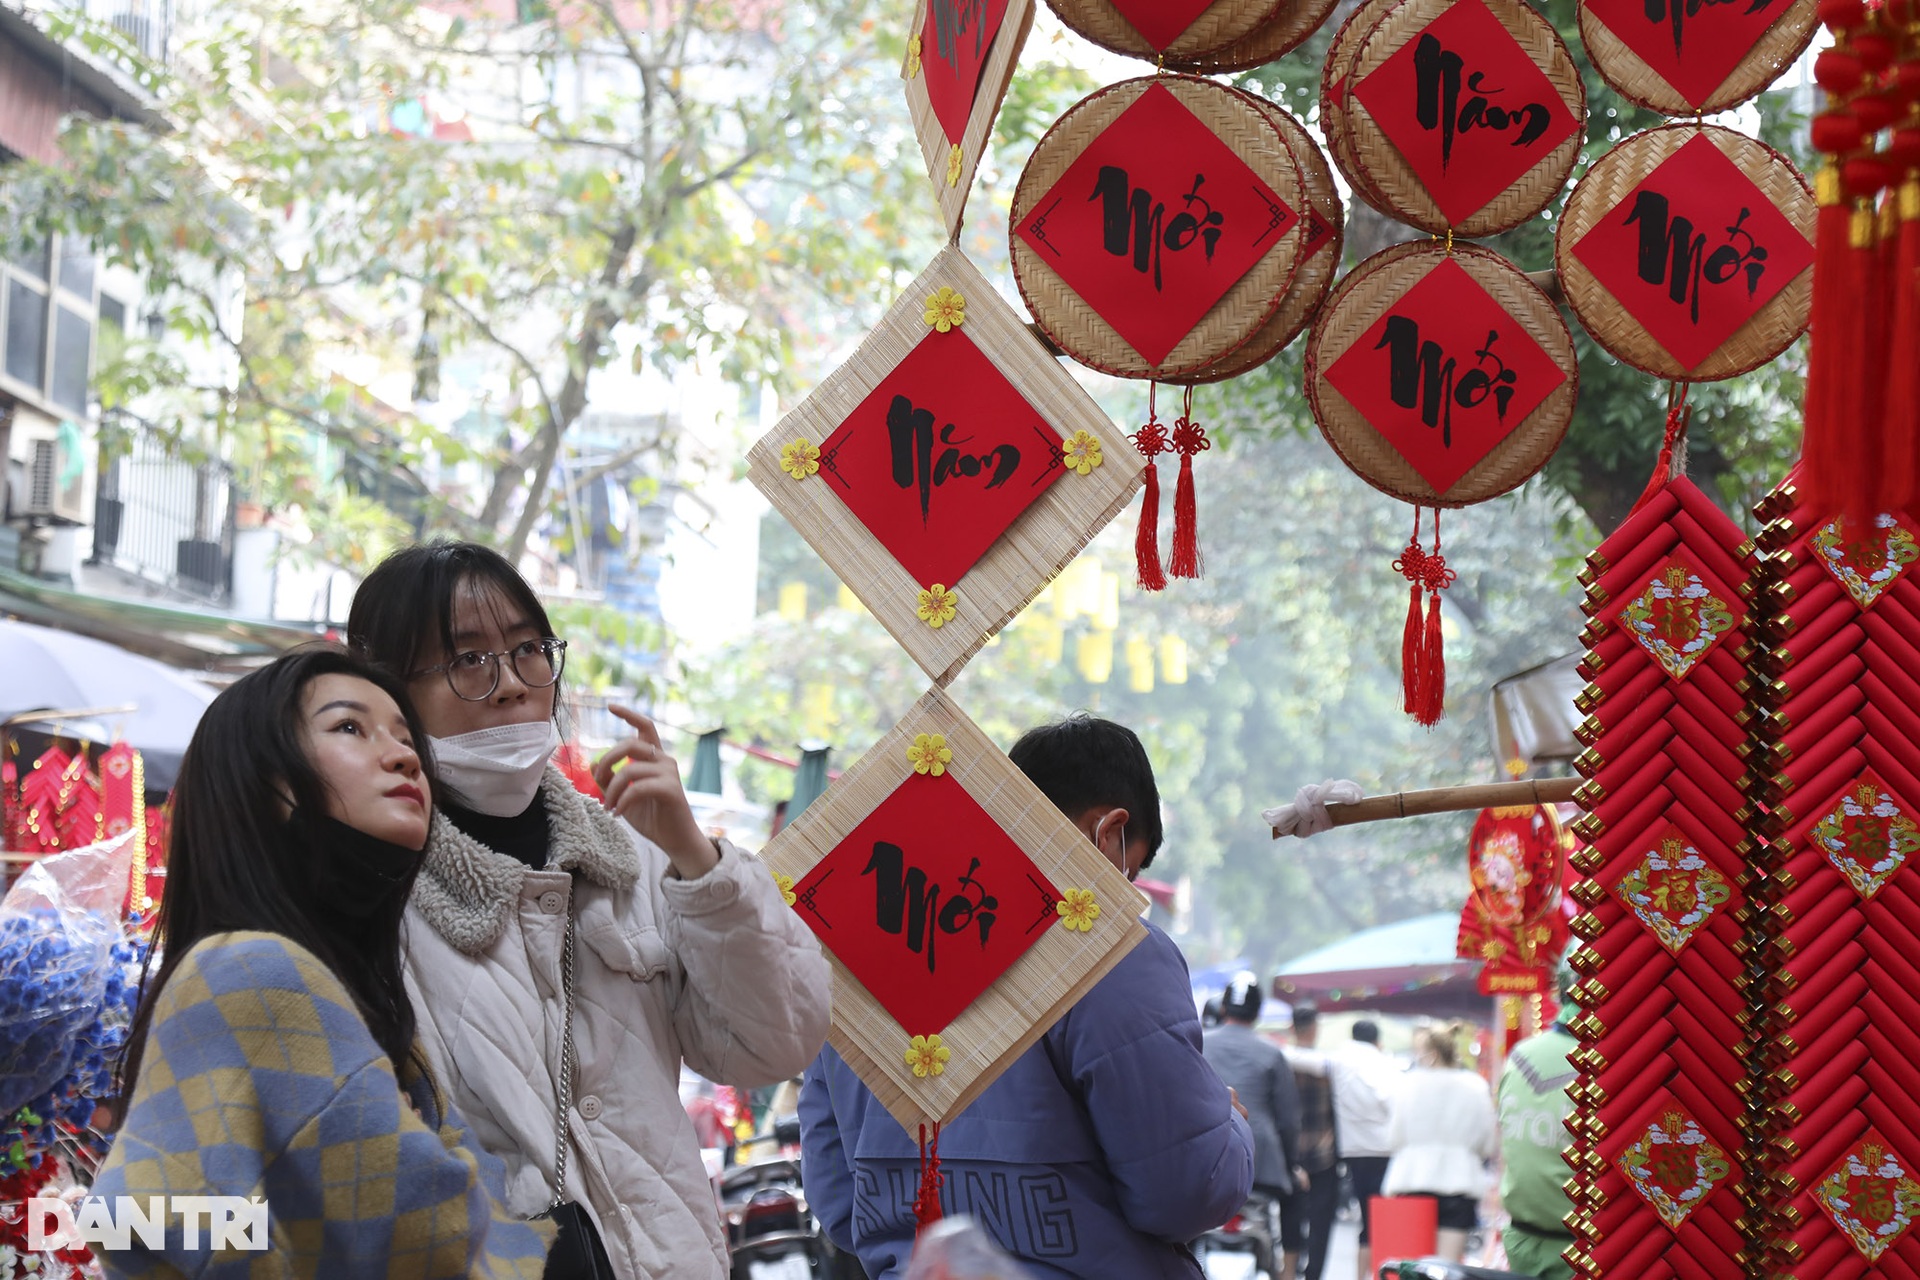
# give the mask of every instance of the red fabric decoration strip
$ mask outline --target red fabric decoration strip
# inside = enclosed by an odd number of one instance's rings
[[[1144,493],[1135,540],[1137,583],[1144,590],[1156,592],[1166,589],[1168,579],[1161,563],[1158,541],[1160,495],[1157,456],[1171,450],[1168,431],[1158,422],[1155,401],[1157,384],[1149,383],[1149,419],[1130,438],[1146,460]]]

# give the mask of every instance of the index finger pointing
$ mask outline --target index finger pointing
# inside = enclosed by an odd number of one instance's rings
[[[617,705],[609,705],[608,710],[635,730],[641,740],[656,748],[662,747],[662,743],[656,727],[651,719],[629,708]]]

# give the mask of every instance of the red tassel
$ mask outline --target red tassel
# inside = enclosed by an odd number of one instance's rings
[[[1629,514],[1636,513],[1659,493],[1673,478],[1672,458],[1677,442],[1690,422],[1691,408],[1685,403],[1689,384],[1683,383],[1668,412],[1663,439],[1652,475],[1646,487]]]
[[[1150,386],[1149,421],[1130,437],[1136,448],[1146,459],[1145,487],[1135,542],[1137,583],[1144,590],[1158,592],[1167,587],[1167,576],[1161,565],[1158,542],[1160,489],[1156,456],[1171,450],[1166,428],[1158,422],[1153,403],[1153,392]]]
[[[1440,593],[1436,590],[1429,595],[1425,624],[1421,701],[1415,719],[1423,726],[1432,727],[1443,717],[1446,686],[1446,674]]]
[[[932,1136],[929,1142],[927,1126],[921,1125],[919,1131],[920,1159],[920,1175],[918,1191],[914,1203],[917,1232],[925,1229],[942,1218],[943,1214],[940,1202],[940,1192],[943,1181],[938,1153],[940,1125],[936,1122],[932,1127]]]
[[[1875,218],[1870,202],[1848,203],[1838,167],[1828,166],[1818,177],[1820,204],[1817,224],[1803,456],[1809,506],[1870,519],[1877,494],[1881,424],[1869,410],[1868,367],[1864,362],[1873,346],[1876,287]]]
[[[1424,704],[1420,678],[1424,668],[1423,656],[1422,594],[1426,573],[1426,554],[1418,543],[1419,508],[1416,508],[1415,528],[1408,545],[1392,566],[1410,582],[1409,601],[1402,642],[1403,710],[1407,715],[1417,715]]]
[[[1194,456],[1210,448],[1211,443],[1202,427],[1191,419],[1192,391],[1189,387],[1182,417],[1177,420],[1172,437],[1172,448],[1182,456],[1176,490],[1173,549],[1168,571],[1171,577],[1197,579],[1203,576],[1204,568],[1197,537],[1197,513],[1192,469]]]
[[[1901,222],[1890,283],[1893,290],[1892,326],[1886,359],[1889,372],[1885,411],[1885,485],[1879,505],[1881,511],[1900,511],[1909,507],[1920,493],[1920,424],[1920,174],[1910,175],[1897,194]]]

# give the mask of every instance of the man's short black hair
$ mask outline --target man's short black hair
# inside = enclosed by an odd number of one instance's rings
[[[1378,1046],[1380,1033],[1378,1025],[1372,1021],[1363,1019],[1355,1023],[1352,1028],[1352,1038],[1357,1041]]]
[[[1159,798],[1152,767],[1139,738],[1127,727],[1083,712],[1024,733],[1009,753],[1011,760],[1068,818],[1076,820],[1093,808],[1118,806],[1127,810],[1130,833],[1146,838],[1148,852],[1141,868],[1150,864],[1163,840]]]
[[[1314,1003],[1305,1001],[1292,1006],[1292,1022],[1295,1027],[1304,1028],[1317,1026],[1319,1015],[1317,1007]]]

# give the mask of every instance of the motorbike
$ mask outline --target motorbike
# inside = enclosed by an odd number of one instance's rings
[[[1205,1233],[1191,1244],[1192,1251],[1208,1280],[1271,1280],[1278,1275],[1276,1256],[1278,1205],[1273,1199],[1256,1192],[1241,1210],[1219,1227]]]
[[[797,1147],[799,1140],[798,1118],[786,1117],[775,1125],[776,1154],[737,1164],[722,1173],[719,1180],[721,1207],[732,1256],[731,1280],[865,1280],[857,1259],[836,1249],[826,1237],[805,1196]]]
[[[1379,1268],[1379,1280],[1538,1280],[1530,1274],[1472,1266],[1439,1258],[1425,1259],[1385,1264]]]

